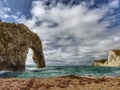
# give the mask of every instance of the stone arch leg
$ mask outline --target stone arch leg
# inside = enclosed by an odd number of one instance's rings
[[[35,63],[37,68],[41,68],[45,67],[45,61],[42,49],[42,45],[41,41],[39,37],[35,32],[34,34],[32,34],[31,38],[32,38],[30,43],[30,47],[33,51],[33,57],[34,63]]]
[[[45,63],[44,56],[42,51],[39,51],[34,48],[32,48],[33,52],[33,57],[34,63],[35,63],[37,68],[41,68],[45,67]]]

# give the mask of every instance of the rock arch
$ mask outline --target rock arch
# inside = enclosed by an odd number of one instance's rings
[[[25,66],[26,58],[27,58],[28,48],[31,48],[33,51],[33,59],[35,63],[37,68],[40,68],[45,67],[45,62],[43,53],[42,48],[42,44],[40,39],[37,34],[32,32],[33,31],[30,31],[28,27],[23,24],[16,24],[12,23],[0,22],[0,70],[4,70],[19,71],[23,71],[25,70]]]

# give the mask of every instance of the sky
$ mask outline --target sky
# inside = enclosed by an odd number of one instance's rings
[[[47,66],[51,66],[80,65],[91,65],[91,63],[95,60],[104,59],[102,58],[107,58],[108,50],[115,49],[120,49],[120,0],[0,0],[0,18],[2,21],[18,23],[23,23],[29,27],[32,31],[38,34],[42,41],[43,47],[43,51],[44,53]],[[32,58],[32,51],[30,48],[29,51],[26,64],[34,64]]]

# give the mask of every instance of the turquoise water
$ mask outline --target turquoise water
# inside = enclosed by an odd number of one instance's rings
[[[52,66],[54,67],[50,66],[45,68],[40,69],[36,69],[36,67],[34,66],[27,66],[26,69],[26,71],[22,72],[12,72],[4,71],[0,71],[0,78],[17,78],[15,77],[20,78],[43,78],[54,77],[68,75],[73,75],[88,76],[88,75],[95,76],[120,76],[120,66],[119,68],[117,67],[101,67],[85,66]]]

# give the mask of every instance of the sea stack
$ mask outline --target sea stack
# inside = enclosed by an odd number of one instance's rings
[[[38,35],[29,30],[29,28],[23,24],[19,24],[11,23],[1,22],[0,20],[0,70],[4,70],[17,71],[23,71],[25,70],[25,66],[28,50],[28,48],[31,48],[33,51],[33,57],[34,63],[35,63],[37,68],[40,68],[45,67],[45,62],[43,53],[42,48],[42,44],[40,39]]]
[[[108,59],[95,60],[92,64],[94,66],[111,66],[120,67],[120,50],[109,50],[108,53]]]

